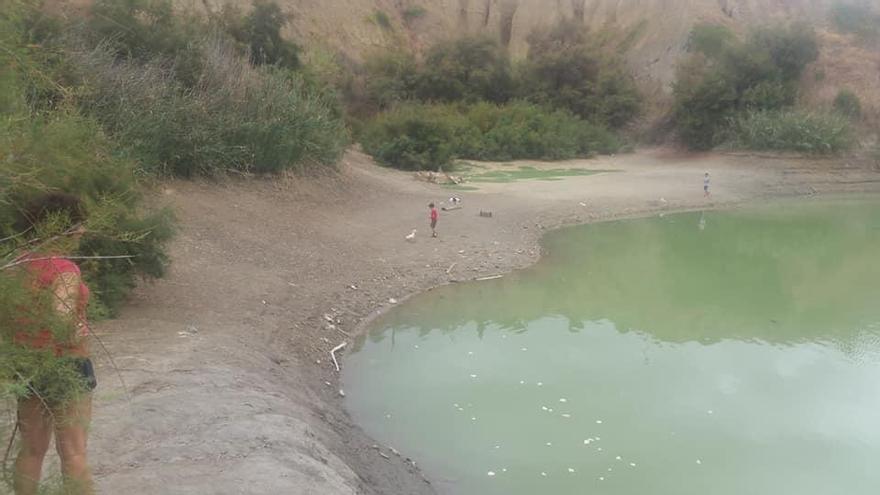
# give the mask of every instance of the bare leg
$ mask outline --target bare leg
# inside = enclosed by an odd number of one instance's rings
[[[15,463],[14,482],[14,491],[16,495],[37,495],[41,475],[43,462],[51,440],[53,419],[40,398],[36,397],[20,400],[18,409],[19,425],[22,445]]]
[[[61,460],[62,470],[66,493],[78,495],[94,495],[94,489],[90,471],[87,461],[87,447],[88,431],[91,419],[92,400],[90,394],[85,394],[85,396],[77,399],[60,409],[57,415],[55,427],[56,441],[56,447]]]

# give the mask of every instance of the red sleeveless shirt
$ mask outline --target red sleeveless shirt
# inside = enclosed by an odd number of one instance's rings
[[[73,311],[77,328],[75,337],[72,343],[64,343],[56,342],[50,330],[46,329],[33,332],[18,332],[15,336],[15,342],[39,349],[52,348],[57,356],[70,355],[86,357],[88,353],[86,341],[89,331],[86,315],[86,309],[89,301],[90,291],[81,281],[76,296],[76,306]],[[55,282],[62,274],[71,273],[81,277],[80,268],[73,262],[63,257],[30,255],[32,259],[25,264],[26,269],[31,277],[34,289],[39,291],[52,290]]]

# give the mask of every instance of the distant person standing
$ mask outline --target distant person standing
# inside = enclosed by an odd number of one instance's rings
[[[435,204],[433,202],[429,204],[430,212],[430,224],[432,232],[432,237],[437,237],[436,226],[438,221],[439,215],[439,211],[435,208]]]
[[[706,172],[703,179],[704,197],[709,199],[710,195],[710,176],[708,172]]]

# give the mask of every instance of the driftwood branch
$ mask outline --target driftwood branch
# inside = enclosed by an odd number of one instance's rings
[[[347,344],[346,342],[342,342],[342,343],[335,347],[330,351],[331,357],[335,367],[336,371],[339,372],[340,368],[337,360],[335,354],[338,351],[344,348]]]
[[[129,259],[137,257],[133,255],[112,255],[110,256],[64,256],[63,259],[74,260],[82,260],[105,259]],[[4,270],[34,261],[40,261],[52,259],[56,257],[39,257],[37,258],[26,258],[15,261],[2,266],[0,266],[0,270]]]

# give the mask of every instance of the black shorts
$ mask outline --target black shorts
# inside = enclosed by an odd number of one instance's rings
[[[83,379],[83,382],[87,390],[91,392],[97,388],[97,381],[93,364],[90,358],[75,358],[73,361],[76,368],[79,372]]]
[[[430,225],[433,230],[435,228],[437,224],[437,220],[431,220]]]
[[[29,395],[44,398],[51,406],[71,398],[75,398],[78,394],[92,392],[97,386],[97,382],[93,364],[90,359],[77,357],[61,357],[62,362],[55,370],[51,370],[43,374],[37,374],[27,385]]]

